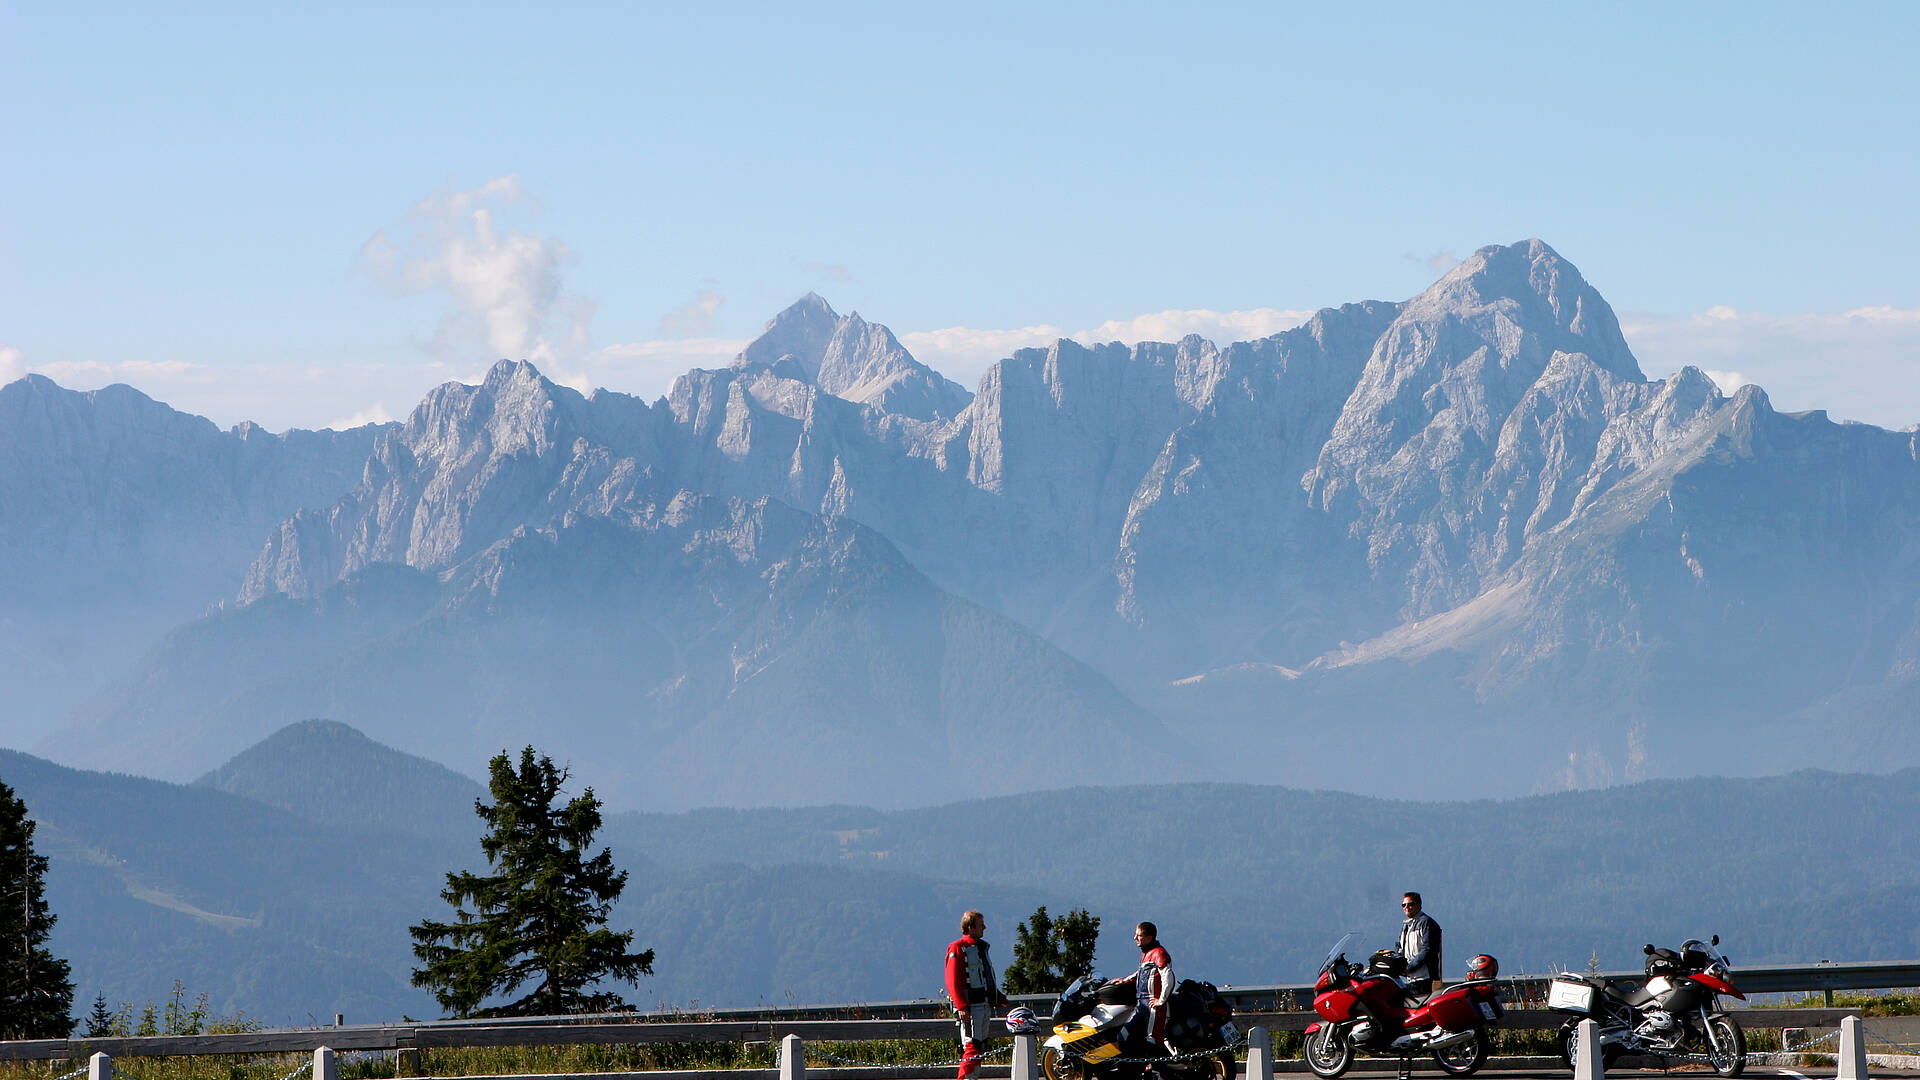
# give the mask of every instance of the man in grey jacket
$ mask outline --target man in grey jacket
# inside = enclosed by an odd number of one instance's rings
[[[1442,964],[1442,929],[1434,920],[1423,912],[1421,896],[1418,892],[1408,892],[1403,895],[1402,907],[1405,918],[1399,941],[1399,949],[1407,963],[1405,977],[1409,996],[1425,997],[1441,976]]]

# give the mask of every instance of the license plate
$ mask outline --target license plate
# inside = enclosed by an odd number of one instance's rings
[[[1494,1007],[1490,1002],[1482,1001],[1477,1003],[1478,1007],[1484,1018],[1491,1020],[1497,1020],[1498,1016]]]
[[[1236,1026],[1230,1021],[1222,1024],[1220,1028],[1220,1036],[1224,1042],[1231,1043],[1237,1040],[1239,1032]]]
[[[1586,984],[1572,981],[1554,980],[1550,985],[1547,1003],[1549,1008],[1555,1010],[1582,1013],[1591,1013],[1594,992],[1594,988]]]

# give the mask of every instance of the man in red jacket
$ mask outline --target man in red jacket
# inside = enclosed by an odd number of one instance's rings
[[[1134,983],[1136,992],[1136,1011],[1127,1024],[1128,1037],[1149,1039],[1164,1051],[1170,1000],[1176,985],[1170,955],[1157,939],[1157,926],[1149,920],[1137,924],[1134,939],[1142,954],[1142,963],[1133,975],[1114,980],[1115,983]]]
[[[978,1069],[994,1008],[1007,1006],[1008,1000],[1000,991],[984,937],[985,921],[982,912],[969,909],[961,918],[961,935],[947,949],[945,976],[947,992],[957,1015],[963,1051],[958,1073],[959,1080],[966,1080]]]

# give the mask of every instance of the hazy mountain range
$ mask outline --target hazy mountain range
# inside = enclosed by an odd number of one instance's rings
[[[991,367],[972,395],[915,360],[885,328],[803,297],[725,370],[691,370],[659,401],[558,387],[525,363],[500,362],[480,386],[443,385],[402,424],[337,433],[220,431],[121,388],[77,395],[34,377],[0,389],[0,643],[14,707],[5,741],[68,763],[187,780],[290,722],[324,715],[471,774],[498,749],[530,742],[569,761],[618,808],[852,801],[899,807],[1076,784],[1178,779],[1262,780],[1423,796],[1505,794],[1652,776],[1774,772],[1800,763],[1877,770],[1920,763],[1920,463],[1915,434],[1774,412],[1757,386],[1726,397],[1697,369],[1648,380],[1600,293],[1541,241],[1481,249],[1413,300],[1326,308],[1297,330],[1222,347],[1204,340],[1023,350]]]
[[[1399,891],[1417,887],[1446,930],[1448,968],[1489,950],[1509,973],[1637,965],[1639,944],[1719,933],[1735,963],[1913,959],[1920,951],[1912,910],[1920,894],[1920,770],[1875,776],[1801,772],[1769,779],[1660,781],[1504,801],[1409,802],[1254,785],[1198,784],[1069,789],[890,812],[856,806],[609,814],[600,838],[631,878],[612,920],[657,954],[656,974],[627,996],[645,1007],[931,998],[938,993],[941,951],[967,906],[987,912],[990,938],[1010,957],[1015,924],[1043,902],[1054,912],[1083,907],[1104,919],[1100,960],[1111,973],[1132,967],[1131,923],[1155,919],[1186,976],[1246,986],[1305,981],[1327,944],[1350,928],[1383,945],[1394,939]],[[478,784],[427,760],[393,751],[342,725],[314,720],[282,729],[188,786],[66,767],[0,750],[0,774],[35,814],[56,924],[50,947],[72,962],[80,1009],[100,993],[113,1005],[163,1000],[176,978],[225,1015],[237,1009],[274,1024],[436,1017],[430,997],[410,986],[409,925],[450,913],[437,893],[448,870],[479,864]]]

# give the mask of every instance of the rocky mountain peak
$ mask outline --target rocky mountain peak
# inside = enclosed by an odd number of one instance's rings
[[[840,317],[824,299],[811,292],[771,319],[763,333],[746,347],[733,364],[735,369],[762,368],[790,377],[798,375],[828,393],[888,412],[927,421],[952,417],[972,399],[966,390],[915,359],[885,326],[868,322],[855,313]]]
[[[484,456],[507,455],[525,452],[544,454],[565,437],[561,431],[564,419],[579,412],[586,400],[577,392],[549,381],[528,361],[498,361],[478,386],[450,382],[432,390],[410,416],[401,435],[415,455],[432,459],[469,456],[477,451]]]
[[[800,364],[809,379],[816,378],[828,345],[840,328],[841,318],[824,298],[811,291],[770,319],[758,337],[748,344],[735,362],[736,368],[757,364],[772,364],[786,356],[791,356]]]
[[[1403,318],[1424,322],[1448,318],[1480,323],[1494,319],[1542,336],[1550,350],[1586,353],[1598,366],[1626,379],[1646,381],[1625,341],[1611,307],[1571,264],[1540,239],[1530,239],[1509,245],[1492,245],[1479,249],[1405,306]]]

